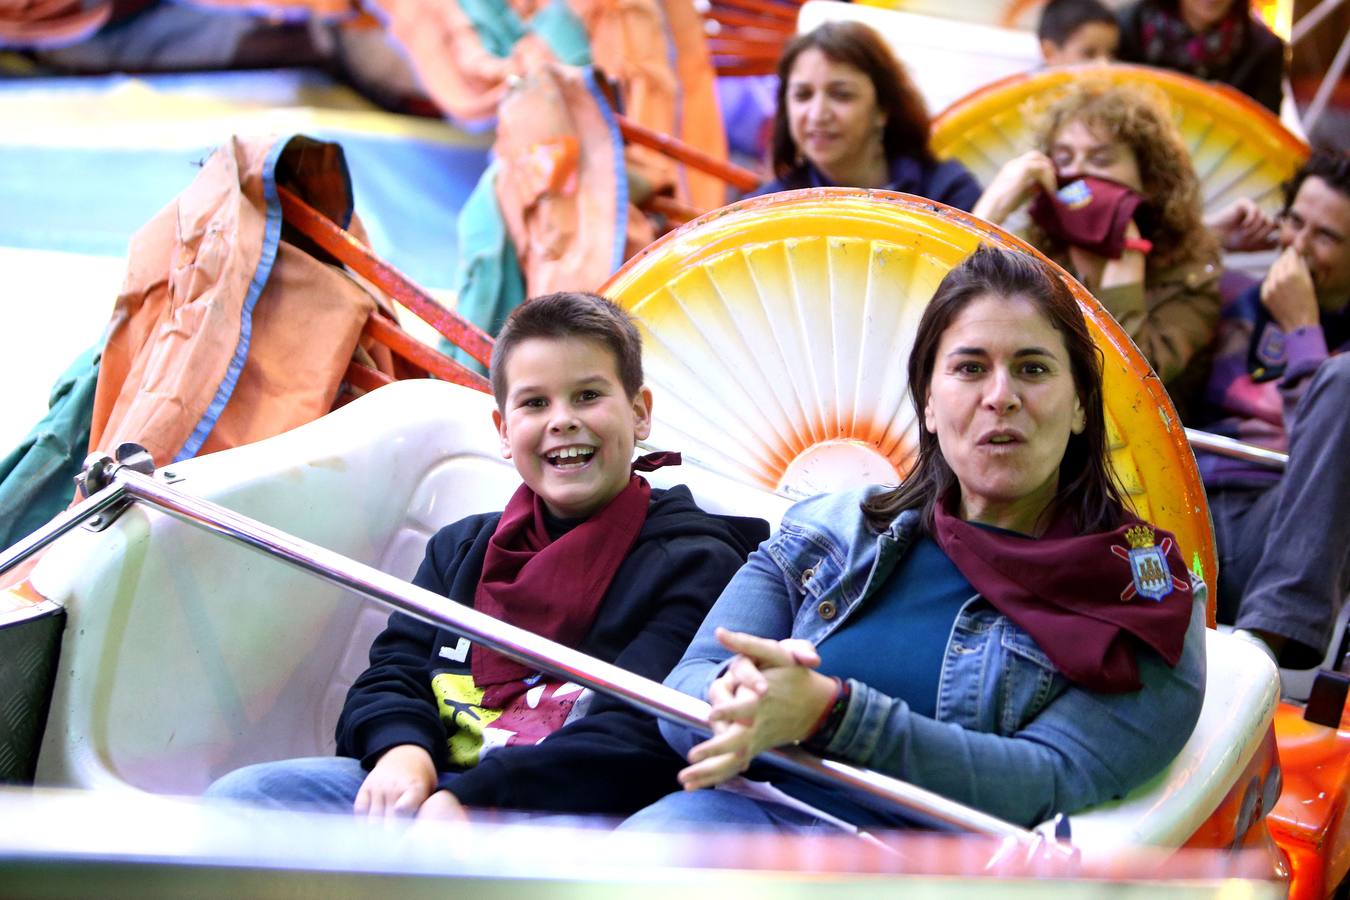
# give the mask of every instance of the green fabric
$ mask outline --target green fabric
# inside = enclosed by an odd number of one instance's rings
[[[513,10],[502,0],[460,0],[461,8],[474,27],[483,46],[497,57],[507,58],[515,44],[525,33],[525,27]]]
[[[581,66],[591,65],[589,38],[582,23],[564,0],[553,0],[541,9],[526,23],[502,0],[460,0],[461,8],[473,26],[485,49],[499,58],[509,57],[517,42],[529,32],[534,32],[547,44],[559,61],[570,65]]]
[[[458,215],[457,230],[459,239],[458,264],[456,275],[457,312],[492,335],[499,332],[508,314],[526,298],[523,273],[496,199],[495,182],[499,167],[494,160],[483,174]],[[476,371],[485,374],[485,368],[443,338],[439,349]]]
[[[529,22],[529,27],[546,42],[556,57],[565,64],[581,67],[591,65],[592,61],[589,39],[583,24],[564,0],[553,0],[548,5],[538,11]]]
[[[89,442],[95,391],[102,349],[100,345],[85,352],[73,362],[57,381],[50,396],[48,413],[19,445],[0,461],[0,547],[8,547],[39,528],[67,507],[74,496],[74,477],[80,472]]]

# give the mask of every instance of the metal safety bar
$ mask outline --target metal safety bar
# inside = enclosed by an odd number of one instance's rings
[[[1186,428],[1185,434],[1193,449],[1201,450],[1282,470],[1287,467],[1288,454],[1270,450],[1259,446],[1212,433]]]
[[[183,521],[272,556],[335,585],[368,597],[432,624],[451,628],[479,644],[550,674],[621,699],[666,720],[710,733],[708,703],[522,629],[324,548],[167,485],[148,475],[104,457],[94,465],[102,465],[106,486],[0,556],[0,574],[92,516],[127,499],[146,503]],[[785,771],[825,784],[850,788],[870,806],[882,809],[901,809],[958,829],[1002,839],[1029,852],[1069,861],[1076,857],[1073,848],[1045,832],[1027,830],[898,779],[835,761],[823,760],[797,748],[777,748],[760,756]]]

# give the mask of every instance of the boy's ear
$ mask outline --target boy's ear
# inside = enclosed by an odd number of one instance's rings
[[[512,455],[509,440],[506,423],[505,419],[500,410],[494,409],[492,413],[492,420],[495,428],[497,429],[501,443],[501,453],[505,459],[511,459]]]
[[[652,393],[649,387],[643,386],[632,399],[635,422],[634,433],[635,440],[645,440],[650,434],[651,426]]]
[[[1060,50],[1060,45],[1047,38],[1041,38],[1039,41],[1041,54],[1046,65],[1054,66],[1059,64]]]

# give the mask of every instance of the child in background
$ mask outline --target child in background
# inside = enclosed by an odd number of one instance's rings
[[[1120,31],[1115,15],[1100,0],[1050,0],[1044,6],[1037,30],[1041,50],[1046,66],[1057,66],[1091,62],[1109,62],[1115,57],[1120,38]]]

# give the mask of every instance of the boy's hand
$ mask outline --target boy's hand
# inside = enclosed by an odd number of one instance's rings
[[[439,790],[432,794],[421,806],[417,813],[417,820],[422,821],[428,820],[451,821],[465,823],[469,821],[467,814],[455,795],[447,790]]]
[[[353,807],[354,813],[376,819],[415,815],[434,790],[437,782],[436,768],[431,755],[422,747],[411,744],[394,746],[384,753],[361,785]]]
[[[687,759],[692,763],[678,774],[683,788],[690,790],[717,785],[744,771],[755,756],[766,749],[804,739],[834,696],[835,681],[813,671],[820,661],[815,648],[805,641],[792,639],[776,641],[721,629],[716,634],[723,646],[737,653],[723,674],[710,685],[708,699],[713,708],[710,717],[715,736],[692,748]]]

